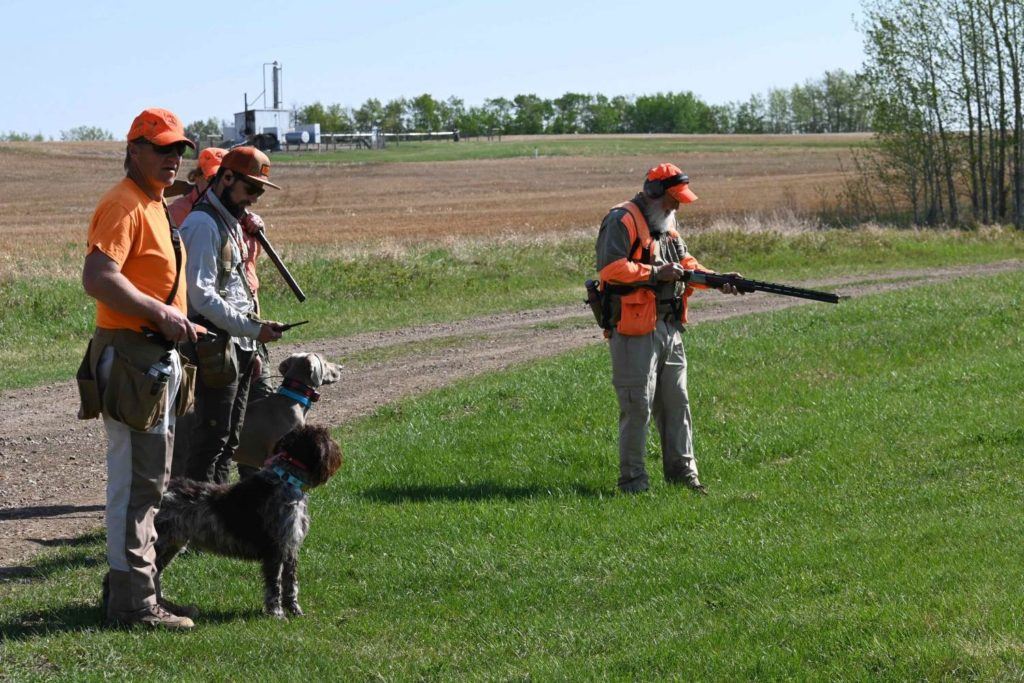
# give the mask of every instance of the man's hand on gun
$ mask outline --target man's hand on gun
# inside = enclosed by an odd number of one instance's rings
[[[684,280],[687,278],[686,271],[681,264],[673,262],[661,266],[657,274],[658,281],[665,282]],[[718,289],[726,294],[746,294],[729,282],[724,282]],[[733,272],[721,274],[725,276],[730,277],[743,278],[740,273]]]
[[[738,294],[744,295],[746,292],[739,290],[734,284],[726,282],[719,288],[722,293],[735,295]],[[724,276],[728,277],[743,278],[742,274],[737,272],[731,272],[729,273],[723,273]]]
[[[657,275],[657,280],[661,282],[669,282],[682,280],[686,272],[680,264],[676,263],[669,263],[660,266]]]

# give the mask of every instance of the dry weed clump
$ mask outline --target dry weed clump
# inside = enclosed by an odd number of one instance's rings
[[[816,216],[786,208],[766,212],[750,213],[739,216],[724,216],[713,220],[707,225],[695,227],[691,232],[696,233],[737,232],[748,234],[771,234],[789,236],[818,232],[828,228]]]
[[[477,236],[454,235],[443,236],[427,241],[408,242],[394,237],[386,237],[373,244],[368,243],[311,245],[299,244],[280,251],[283,259],[292,262],[306,262],[317,259],[348,261],[388,260],[399,261],[433,249],[440,249],[456,260],[467,261],[477,258],[482,250],[490,249],[548,247],[585,240],[593,240],[596,236],[598,225],[591,228],[576,228],[563,233],[537,233],[531,234],[511,233],[499,235],[482,240]]]

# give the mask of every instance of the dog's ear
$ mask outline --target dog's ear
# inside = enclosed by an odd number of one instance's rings
[[[290,369],[295,363],[307,355],[303,353],[301,354],[293,354],[284,359],[280,364],[278,369],[280,374],[283,376],[287,376]]]
[[[314,468],[314,473],[317,479],[317,485],[325,483],[342,467],[343,459],[341,450],[337,442],[332,439],[327,429],[321,428],[316,435],[317,452],[319,457]]]

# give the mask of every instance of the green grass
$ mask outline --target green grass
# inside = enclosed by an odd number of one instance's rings
[[[289,341],[302,341],[465,318],[492,313],[583,302],[582,281],[593,276],[593,241],[586,237],[558,243],[489,244],[463,248],[423,246],[402,257],[323,259],[312,255],[289,264],[309,299],[299,305],[268,264],[262,265],[264,311],[275,320],[290,321],[309,319],[313,322],[286,334]],[[828,275],[875,272],[898,268],[927,267],[1024,257],[1024,234],[1012,231],[958,232],[954,231],[836,230],[789,235],[773,233],[707,232],[689,238],[689,247],[707,267],[740,271],[752,278],[784,282]],[[38,277],[0,281],[0,390],[72,378],[94,321],[93,305],[82,290],[76,273],[75,278]]]
[[[442,679],[817,680],[1020,679],[1024,674],[1024,639],[1020,631],[1024,484],[1020,414],[1024,275],[1012,273],[975,286],[936,286],[695,326],[686,335],[699,462],[712,494],[705,498],[662,485],[654,442],[651,446],[652,493],[633,497],[616,496],[615,408],[604,345],[460,385],[388,408],[339,432],[348,459],[339,477],[310,497],[314,522],[299,566],[306,617],[283,625],[257,616],[261,593],[256,565],[188,554],[169,569],[164,585],[174,597],[201,604],[206,614],[190,635],[110,632],[97,629],[95,612],[103,551],[99,538],[39,561],[37,577],[0,584],[0,662],[12,678],[359,679]]]
[[[868,139],[843,137],[765,136],[690,136],[683,138],[659,138],[639,136],[606,136],[577,139],[556,138],[552,139],[535,138],[526,140],[516,138],[463,140],[456,144],[449,141],[435,141],[390,143],[384,150],[342,149],[323,152],[291,152],[274,154],[274,162],[284,164],[361,163],[431,162],[545,156],[649,156],[657,154],[751,151],[782,148],[805,149],[846,149],[874,144]]]

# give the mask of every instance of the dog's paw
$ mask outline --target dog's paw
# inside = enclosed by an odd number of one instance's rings
[[[265,606],[264,611],[267,616],[277,619],[285,620],[286,618],[284,611],[279,604],[276,606]]]
[[[291,616],[298,617],[303,616],[304,613],[299,604],[297,602],[286,605],[286,609]]]

